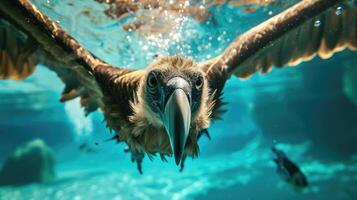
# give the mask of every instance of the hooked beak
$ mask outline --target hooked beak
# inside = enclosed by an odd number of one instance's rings
[[[169,137],[171,148],[174,155],[175,161],[178,166],[182,159],[185,146],[186,142],[189,132],[191,120],[191,109],[189,101],[187,96],[184,90],[184,88],[176,87],[173,91],[171,95],[168,99],[164,111],[163,116],[163,120],[164,126]]]

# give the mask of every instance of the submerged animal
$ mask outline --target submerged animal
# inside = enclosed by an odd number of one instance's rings
[[[272,160],[276,163],[277,167],[277,171],[278,173],[286,182],[291,184],[295,189],[300,190],[306,188],[308,185],[308,181],[305,175],[300,169],[297,164],[291,161],[282,150],[278,150],[277,148],[273,147],[272,146],[272,150],[276,157],[276,158]]]
[[[65,84],[61,102],[79,97],[87,115],[100,108],[104,114],[108,127],[116,132],[114,139],[127,143],[130,151],[151,156],[159,153],[161,158],[173,155],[175,162],[183,168],[183,159],[187,157],[195,157],[199,154],[198,138],[203,134],[207,134],[206,130],[214,120],[221,117],[223,104],[222,91],[227,80],[233,75],[243,78],[247,78],[256,72],[267,73],[274,66],[279,67],[296,65],[303,61],[307,61],[318,55],[323,58],[329,58],[334,53],[347,48],[351,50],[357,50],[357,22],[355,2],[336,0],[304,0],[250,30],[236,38],[222,54],[210,60],[198,63],[180,56],[167,56],[159,57],[145,69],[135,70],[109,65],[91,53],[28,0],[0,0],[0,16],[2,25],[0,31],[0,78],[21,80],[29,76],[34,71],[36,63],[43,63],[50,69],[57,73]],[[343,7],[343,12],[336,14],[338,7]],[[141,163],[142,156],[132,156],[136,159]]]

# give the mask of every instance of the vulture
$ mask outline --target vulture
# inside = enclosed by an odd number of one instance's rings
[[[166,156],[173,157],[176,164],[182,167],[186,157],[197,157],[199,152],[198,139],[203,135],[208,135],[207,129],[214,120],[219,119],[223,111],[223,103],[222,91],[227,80],[231,77],[248,78],[256,72],[267,73],[274,67],[294,66],[304,61],[308,61],[317,55],[324,59],[330,58],[334,53],[346,49],[357,50],[357,5],[356,1],[330,0],[302,0],[291,7],[240,35],[218,56],[202,62],[196,62],[178,55],[159,57],[144,69],[136,70],[110,65],[94,55],[66,32],[28,0],[0,0],[0,18],[2,26],[0,28],[0,79],[10,79],[21,80],[31,75],[37,63],[42,63],[57,74],[64,83],[65,87],[60,100],[64,102],[78,97],[86,114],[100,109],[103,113],[108,127],[115,132],[114,140],[125,143],[141,164],[142,155],[152,156],[159,154],[164,161]],[[343,12],[337,12],[342,6]]]

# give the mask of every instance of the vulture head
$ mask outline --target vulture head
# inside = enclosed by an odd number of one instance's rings
[[[170,151],[174,156],[177,166],[185,153],[191,154],[195,154],[194,150],[197,145],[197,137],[200,131],[208,127],[210,122],[209,117],[210,113],[208,103],[208,87],[204,72],[199,68],[197,64],[190,60],[177,56],[164,57],[154,62],[147,68],[138,91],[138,103],[134,105],[134,110],[141,110],[141,112],[138,111],[134,114],[139,114],[146,119],[146,122],[162,130],[160,138],[165,138],[169,141],[170,147]],[[144,107],[144,109],[135,108],[136,107]]]

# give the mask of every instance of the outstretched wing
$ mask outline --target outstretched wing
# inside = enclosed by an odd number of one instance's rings
[[[318,55],[322,58],[326,59],[332,56],[335,52],[341,51],[346,48],[353,50],[357,50],[357,15],[356,2],[350,2],[339,0],[302,0],[301,2],[274,17],[251,29],[239,37],[219,56],[202,64],[202,66],[211,79],[215,80],[220,79],[225,80],[222,76],[228,77],[232,74],[242,78],[247,78],[258,71],[265,73],[270,71],[273,66],[279,67],[296,65],[304,61],[307,61]]]
[[[78,42],[69,35],[54,22],[52,21],[38,9],[28,0],[0,0],[0,39],[0,79],[13,79],[20,80],[25,78],[33,72],[37,63],[43,63],[58,74],[61,79],[66,85],[61,98],[61,101],[69,100],[80,96],[82,105],[88,113],[95,110],[99,107],[104,107],[103,98],[103,87],[110,87],[110,81],[114,81],[115,77],[131,72],[131,70],[115,68],[109,65],[96,57],[88,51]],[[121,94],[127,97],[128,94]],[[17,30],[21,30],[20,34]]]

